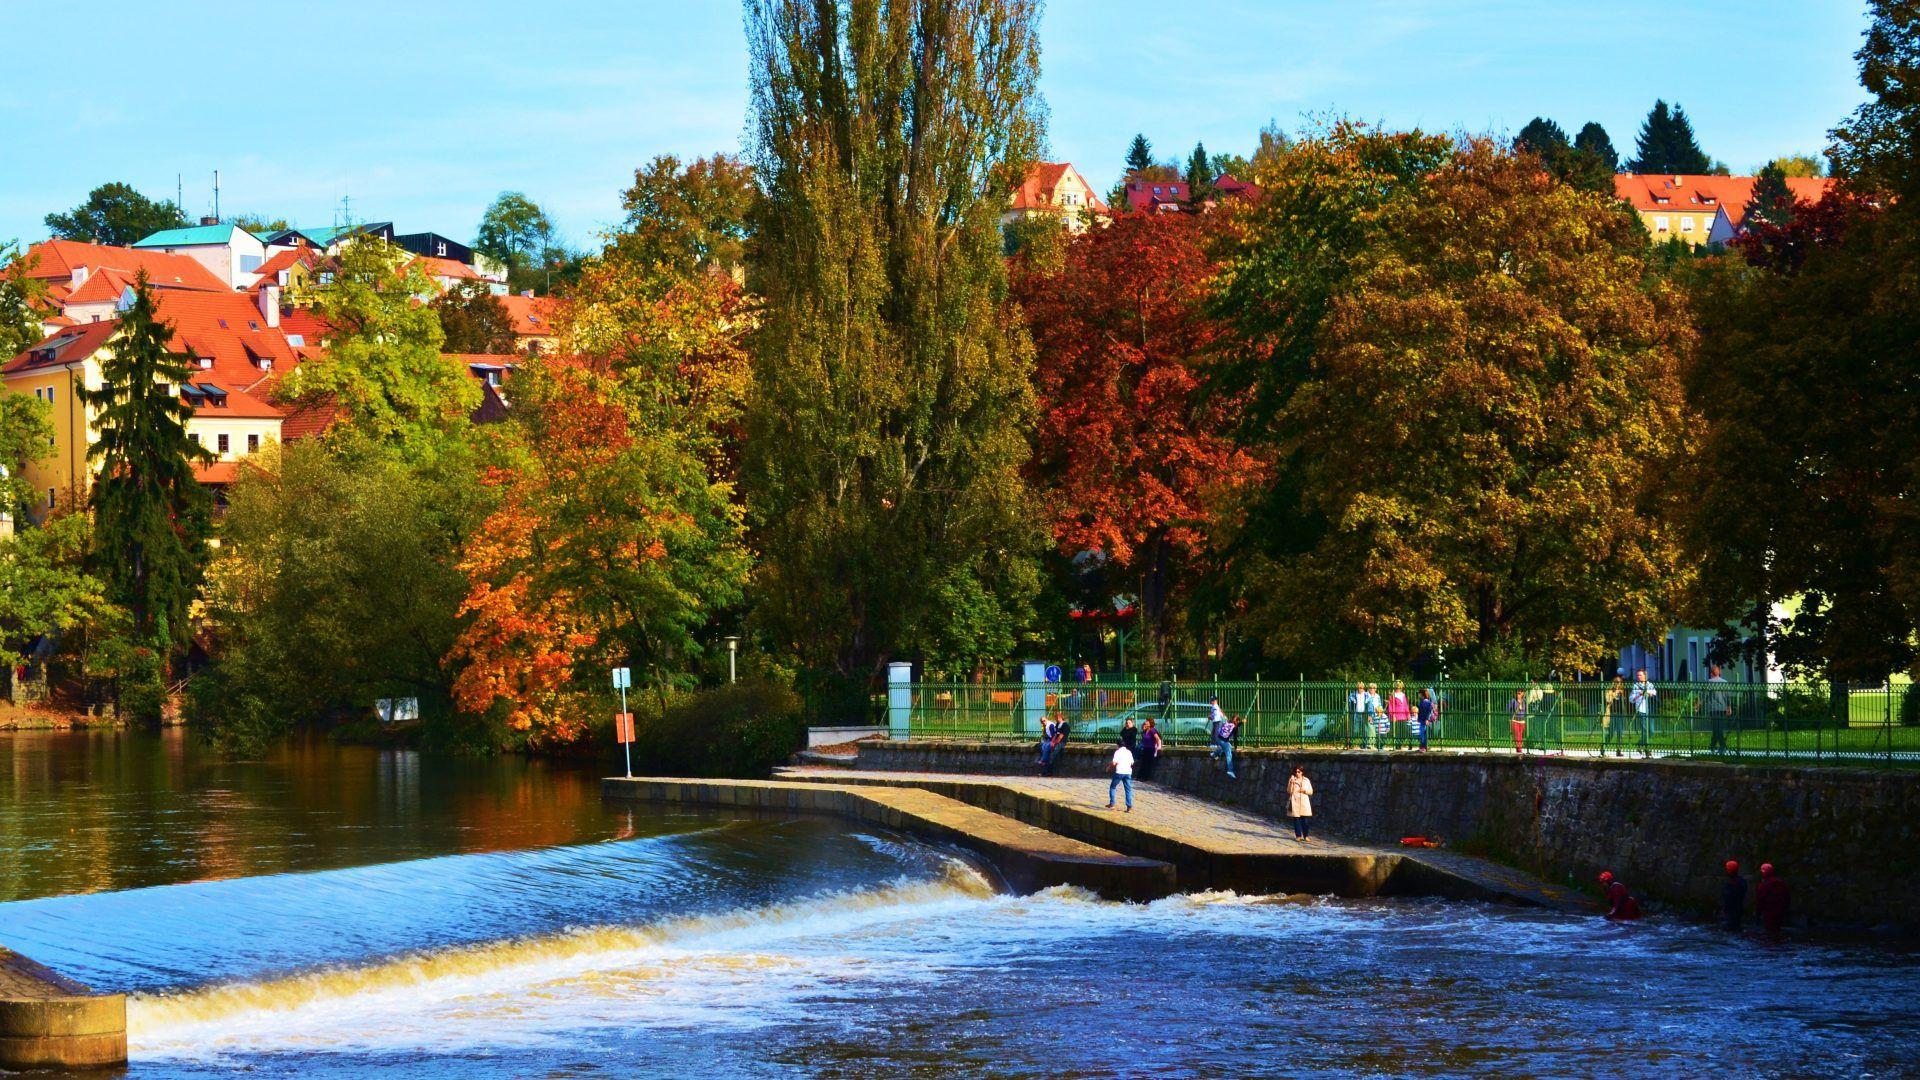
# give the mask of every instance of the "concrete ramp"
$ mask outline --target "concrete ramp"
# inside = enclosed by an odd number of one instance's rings
[[[22,955],[0,947],[0,1070],[101,1068],[123,1065],[127,1059],[126,1008],[123,994],[98,995]]]
[[[889,828],[933,842],[958,846],[981,855],[994,865],[1014,890],[1025,893],[1061,884],[1082,887],[1109,899],[1144,901],[1176,892],[1175,869],[1165,861],[1126,855],[1015,820],[943,794],[911,786],[861,786],[811,782],[650,778],[609,778],[603,781],[603,796],[610,799],[775,812],[827,814]]]

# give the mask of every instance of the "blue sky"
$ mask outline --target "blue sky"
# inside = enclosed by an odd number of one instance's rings
[[[345,195],[355,217],[467,238],[499,190],[522,189],[549,209],[569,239],[582,244],[618,217],[618,194],[637,166],[660,152],[692,156],[741,145],[746,65],[740,7],[732,0],[550,0],[546,3],[418,0],[239,3],[96,0],[81,6],[0,2],[0,34],[12,61],[0,65],[0,238],[40,239],[44,213],[74,206],[94,184],[117,179],[169,198],[181,173],[189,215],[209,209],[212,170],[221,170],[222,208],[329,225]],[[1305,115],[1334,111],[1395,126],[1509,134],[1540,113],[1572,130],[1597,118],[1627,155],[1641,119],[1656,96],[1685,104],[1707,151],[1741,172],[1780,152],[1820,150],[1827,130],[1862,99],[1851,56],[1867,23],[1861,0],[1553,0],[1049,0],[1042,29],[1052,157],[1074,161],[1098,188],[1110,186],[1132,133],[1146,132],[1159,155],[1185,154],[1200,139],[1212,150],[1248,150],[1269,118],[1295,131]]]

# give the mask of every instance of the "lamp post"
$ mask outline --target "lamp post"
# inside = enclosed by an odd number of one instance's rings
[[[740,639],[738,636],[729,636],[725,638],[729,653],[729,684],[737,683],[737,651]]]

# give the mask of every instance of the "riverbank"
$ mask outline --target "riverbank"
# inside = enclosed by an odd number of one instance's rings
[[[1445,837],[1451,847],[1487,856],[1552,881],[1587,889],[1600,869],[1612,869],[1642,895],[1704,917],[1717,915],[1723,861],[1736,858],[1752,878],[1763,860],[1775,863],[1794,889],[1794,923],[1824,931],[1920,938],[1920,774],[1904,771],[1738,766],[1712,763],[1342,751],[1252,750],[1236,754],[1238,779],[1230,781],[1204,748],[1168,748],[1156,770],[1155,783],[1278,818],[1286,814],[1286,779],[1296,764],[1304,765],[1315,786],[1316,827],[1338,835],[1389,843],[1410,835]],[[1024,775],[1034,770],[1031,746],[927,740],[862,744],[855,768],[894,771]],[[1056,772],[1066,776],[1099,776],[1105,771],[1106,747],[1068,746]]]
[[[22,707],[0,701],[0,732],[57,731],[118,728],[125,725],[115,717],[98,715],[45,701]]]

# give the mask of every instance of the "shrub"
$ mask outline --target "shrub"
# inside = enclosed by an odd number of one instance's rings
[[[635,770],[653,774],[745,778],[765,776],[805,742],[805,725],[799,697],[787,685],[755,680],[675,696],[661,716],[645,716],[636,708]]]
[[[1902,696],[1898,714],[1898,723],[1902,726],[1920,726],[1920,680],[1916,680],[1908,685]]]

